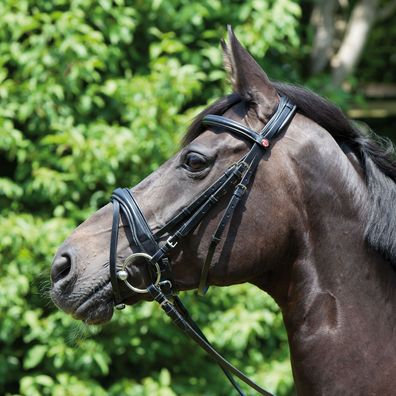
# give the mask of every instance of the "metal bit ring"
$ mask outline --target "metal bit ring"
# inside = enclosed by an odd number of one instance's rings
[[[151,261],[152,257],[145,253],[134,253],[126,258],[122,265],[122,269],[117,272],[117,278],[125,283],[127,287],[136,293],[143,294],[148,292],[147,289],[138,288],[130,284],[127,279],[128,275],[126,268],[129,264],[131,264],[138,258],[142,258],[146,260],[151,265],[153,265]],[[156,279],[153,285],[158,285],[160,281],[161,276],[161,272],[158,263],[153,263],[156,271]]]

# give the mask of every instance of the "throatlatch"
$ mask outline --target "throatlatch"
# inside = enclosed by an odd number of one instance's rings
[[[223,175],[201,194],[187,207],[178,213],[159,230],[153,234],[131,191],[127,189],[116,188],[111,197],[113,205],[113,218],[110,248],[110,275],[116,309],[125,308],[120,289],[120,281],[135,293],[149,293],[178,327],[187,334],[217,362],[240,396],[245,395],[232,376],[235,375],[262,395],[271,396],[271,394],[258,386],[219,354],[211,345],[191,317],[179,298],[173,284],[172,275],[168,254],[178,243],[180,239],[190,234],[198,225],[213,206],[233,188],[234,190],[221,219],[212,237],[205,262],[202,269],[198,289],[199,294],[204,295],[208,288],[208,278],[216,248],[221,239],[225,229],[248,187],[252,177],[265,151],[270,145],[271,140],[279,134],[290,122],[296,111],[296,107],[287,97],[281,96],[277,109],[267,124],[261,131],[257,132],[235,121],[219,115],[206,115],[201,124],[236,134],[251,141],[253,145],[247,154],[225,171]],[[134,252],[121,263],[117,263],[117,250],[120,216],[129,228],[132,240],[131,247]],[[147,263],[147,267],[152,279],[148,287],[144,288],[135,286],[129,282],[127,269],[130,264],[137,264],[138,260]],[[159,244],[164,235],[168,236],[166,242]]]

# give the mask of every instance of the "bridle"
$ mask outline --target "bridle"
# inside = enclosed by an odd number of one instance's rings
[[[110,277],[114,295],[114,302],[117,309],[125,308],[121,294],[119,280],[135,293],[148,293],[161,307],[177,326],[193,339],[217,362],[240,395],[245,395],[231,375],[234,374],[251,387],[261,394],[271,396],[271,394],[260,387],[222,357],[211,345],[193,320],[177,295],[174,285],[168,253],[177,245],[180,239],[190,234],[198,225],[213,206],[230,190],[234,190],[221,219],[212,237],[202,270],[198,290],[199,294],[204,295],[208,288],[208,275],[216,248],[228,223],[231,219],[238,204],[248,188],[251,179],[265,151],[270,145],[270,141],[280,133],[290,122],[296,111],[296,107],[286,96],[281,96],[277,109],[269,121],[261,131],[257,132],[237,122],[219,115],[206,115],[201,122],[205,126],[216,127],[238,135],[252,142],[252,147],[240,160],[229,167],[216,181],[185,208],[178,213],[161,228],[153,234],[131,191],[125,188],[118,188],[112,193],[113,213],[112,231],[110,246]],[[117,247],[120,216],[130,229],[132,253],[117,269]],[[147,288],[137,288],[128,281],[127,267],[139,261],[145,262],[152,278],[151,283]],[[167,236],[166,243],[160,243],[165,234]]]
[[[161,228],[153,234],[131,191],[125,188],[118,188],[112,193],[113,213],[112,231],[110,246],[110,277],[114,295],[114,302],[117,309],[125,308],[121,294],[119,280],[135,293],[149,293],[178,327],[189,335],[195,341],[217,362],[240,395],[245,395],[231,375],[235,375],[261,394],[271,396],[271,394],[260,387],[222,357],[211,345],[193,320],[177,295],[174,285],[168,254],[178,243],[180,239],[191,233],[215,204],[233,188],[234,190],[222,217],[213,235],[201,273],[198,289],[199,294],[204,295],[208,288],[207,279],[215,250],[228,223],[231,219],[237,206],[247,189],[250,181],[265,151],[270,145],[270,141],[280,133],[290,122],[296,111],[296,107],[286,96],[281,96],[277,109],[269,121],[261,131],[257,132],[237,122],[219,115],[206,115],[201,122],[205,126],[217,127],[240,136],[253,142],[252,147],[240,160],[229,167],[216,181],[185,208],[178,213]],[[133,252],[121,265],[121,269],[117,269],[117,249],[120,215],[129,227]],[[127,267],[139,260],[143,260],[152,276],[152,282],[146,289],[138,288],[129,283]],[[167,235],[166,243],[160,245],[160,239]]]

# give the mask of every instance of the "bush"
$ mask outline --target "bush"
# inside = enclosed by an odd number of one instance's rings
[[[0,3],[0,209],[0,256],[2,271],[0,282],[0,393],[27,395],[228,395],[231,391],[215,365],[187,339],[173,328],[154,305],[142,304],[116,317],[106,326],[88,329],[57,310],[48,298],[50,261],[57,247],[76,225],[106,202],[115,187],[133,185],[156,168],[176,150],[181,137],[193,116],[205,105],[228,90],[218,42],[224,36],[226,23],[233,24],[241,40],[274,77],[293,79],[287,54],[298,47],[297,26],[301,8],[292,0],[249,0],[241,2],[206,0],[195,2],[180,0],[129,1],[119,0],[5,0]],[[255,379],[281,395],[290,394],[292,387],[286,336],[279,311],[272,300],[251,286],[239,286],[231,288],[211,291],[206,301],[197,303],[189,293],[184,297],[194,316],[225,355]]]

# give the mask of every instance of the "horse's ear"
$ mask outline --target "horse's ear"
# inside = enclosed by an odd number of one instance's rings
[[[257,106],[258,115],[266,119],[273,111],[279,99],[276,91],[266,74],[245,48],[241,44],[236,37],[231,27],[228,25],[228,45],[224,40],[220,41],[223,49],[225,69],[228,73],[230,79],[233,86],[233,90],[238,93],[246,100]]]

